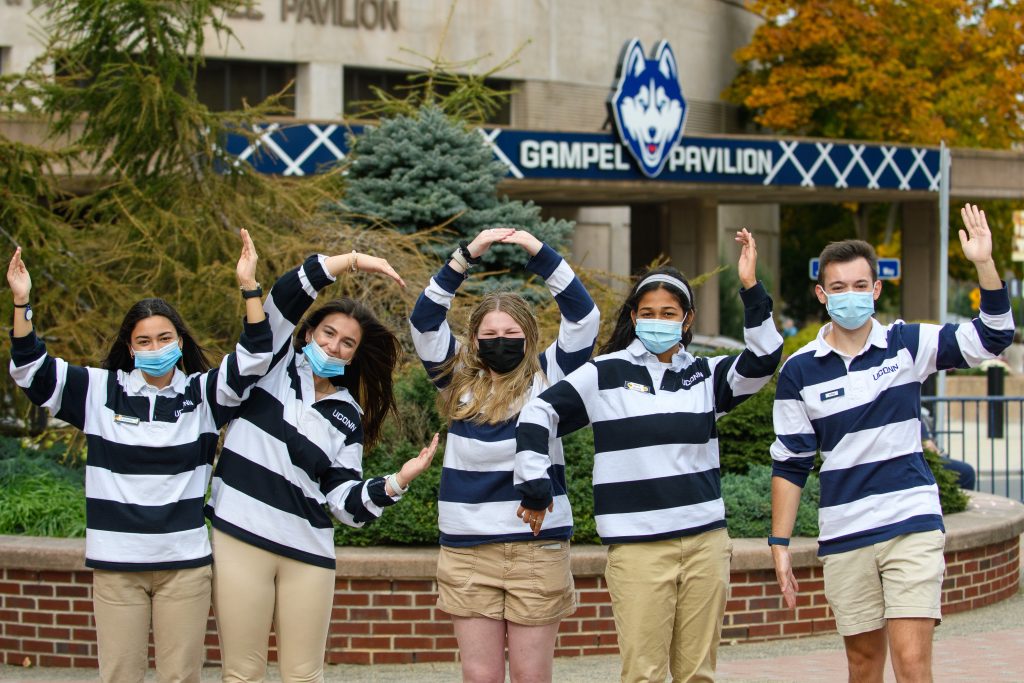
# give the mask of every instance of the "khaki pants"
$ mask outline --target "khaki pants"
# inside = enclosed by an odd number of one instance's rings
[[[93,600],[97,633],[100,679],[105,683],[142,683],[147,670],[149,634],[152,625],[157,675],[160,683],[198,683],[204,656],[204,645],[211,598],[211,566],[187,569],[133,572],[93,570]]]
[[[718,647],[728,590],[732,544],[725,529],[717,529],[696,535],[654,542],[610,545],[605,576],[611,597],[622,662],[621,681],[626,682],[663,681],[669,669],[674,681],[713,681]]]
[[[323,670],[327,637],[333,601],[335,578],[334,570],[303,563],[260,549],[214,529],[213,544],[216,567],[214,578],[214,601],[223,661],[223,682],[228,683],[252,683],[263,681],[266,670],[269,634],[272,622],[277,636],[278,661],[282,680],[286,683],[299,682],[320,682],[324,680]]]

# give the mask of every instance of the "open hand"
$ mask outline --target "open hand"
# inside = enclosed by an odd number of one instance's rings
[[[792,571],[791,557],[789,549],[783,546],[771,546],[774,561],[777,580],[786,606],[791,609],[795,608],[796,604],[796,594],[799,589],[798,583]]]
[[[428,469],[431,464],[439,442],[439,434],[435,433],[429,445],[421,450],[418,456],[410,459],[404,463],[398,474],[400,486],[406,487],[421,474]]]
[[[243,228],[240,232],[242,243],[242,247],[239,259],[236,268],[236,273],[239,285],[248,291],[257,288],[256,269],[258,257],[254,244],[248,231]]]
[[[492,244],[503,240],[510,235],[516,232],[514,228],[490,228],[482,231],[470,242],[467,248],[473,258],[478,258],[489,249]]]
[[[738,274],[741,285],[744,289],[748,289],[752,287],[756,284],[756,266],[757,256],[756,243],[752,234],[745,228],[737,232],[734,240],[742,245],[738,263]]]
[[[406,283],[388,262],[386,259],[365,254],[359,254],[356,257],[356,269],[362,272],[369,273],[376,273],[381,274],[390,278],[403,288],[406,288]]]
[[[984,211],[978,209],[977,205],[966,204],[961,210],[961,214],[966,230],[960,229],[958,233],[965,257],[974,263],[985,262],[992,259],[992,237]]]
[[[542,242],[530,233],[524,230],[516,230],[509,235],[500,240],[502,244],[515,244],[523,247],[531,256],[535,256],[540,251],[543,246]]]
[[[22,249],[19,246],[14,253],[10,262],[7,275],[8,282],[12,292],[14,303],[19,304],[23,304],[28,302],[31,289],[31,278],[27,268],[21,258]]]

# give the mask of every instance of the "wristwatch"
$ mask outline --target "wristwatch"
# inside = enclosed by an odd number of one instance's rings
[[[782,537],[768,536],[768,545],[771,546],[775,545],[784,546],[790,546],[790,538]]]
[[[21,308],[25,309],[24,314],[24,319],[27,321],[31,321],[33,314],[29,301],[24,304],[13,304],[15,308]]]
[[[263,296],[263,291],[260,283],[256,283],[255,289],[247,289],[243,286],[239,286],[243,300],[244,299],[255,298],[259,298]]]

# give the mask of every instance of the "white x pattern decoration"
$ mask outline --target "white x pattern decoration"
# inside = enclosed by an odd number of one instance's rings
[[[301,150],[293,157],[284,148],[286,137],[279,142],[276,138],[281,128],[280,124],[274,123],[262,128],[258,126],[253,127],[254,133],[261,133],[258,139],[246,147],[237,157],[236,166],[241,162],[249,160],[260,148],[264,146],[270,150],[274,156],[284,163],[286,167],[283,175],[291,175],[302,176],[307,175],[301,165],[323,145],[339,162],[346,156],[330,138],[339,129],[335,123],[324,128],[315,124],[305,124],[306,128],[314,134],[314,140]],[[281,134],[286,136],[286,131]]]
[[[814,177],[825,164],[835,177],[834,188],[848,188],[850,172],[859,167],[866,177],[868,189],[880,189],[879,179],[887,169],[891,169],[899,182],[898,190],[911,190],[911,180],[919,170],[928,181],[928,191],[938,191],[939,181],[939,172],[930,170],[925,160],[928,149],[908,148],[914,160],[905,170],[895,158],[900,147],[883,145],[879,147],[882,157],[881,161],[872,169],[863,157],[868,145],[860,144],[813,143],[818,155],[808,168],[796,157],[800,147],[809,143],[781,140],[777,143],[782,153],[762,182],[770,186],[782,172],[789,169],[795,170],[799,176],[801,187],[813,187],[822,185],[815,182]],[[841,171],[832,156],[838,150],[848,151],[851,157]]]
[[[794,170],[801,187],[831,186],[841,189],[850,188],[850,174],[858,168],[866,179],[868,189],[881,189],[880,178],[890,169],[898,181],[898,190],[912,190],[911,181],[920,172],[927,181],[929,191],[938,191],[940,171],[930,169],[926,160],[928,149],[881,145],[876,148],[881,155],[880,161],[869,163],[865,160],[866,144],[777,140],[779,154],[762,182],[766,186],[775,184],[780,175],[789,176]],[[285,128],[278,122],[264,126],[254,126],[253,131],[259,136],[239,153],[232,164],[237,167],[240,163],[253,160],[258,151],[265,148],[275,160],[284,165],[283,175],[302,176],[317,170],[303,167],[313,154],[323,147],[336,162],[346,158],[344,139],[333,140],[341,130],[338,125],[302,124]],[[480,128],[478,132],[497,159],[504,163],[513,178],[522,179],[526,175],[497,142],[503,130],[499,128],[487,130]],[[288,140],[288,131],[304,128],[313,134],[313,139],[301,146],[296,142]],[[908,149],[912,158],[907,166],[907,159],[899,162],[897,155],[901,149]],[[814,179],[825,166],[834,180]],[[808,166],[807,149],[816,150],[816,156]],[[848,155],[841,169],[839,160]]]

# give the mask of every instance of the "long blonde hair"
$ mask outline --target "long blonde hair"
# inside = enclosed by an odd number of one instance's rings
[[[494,292],[486,295],[471,313],[468,327],[469,335],[456,354],[441,366],[439,379],[449,377],[450,381],[445,389],[438,394],[437,403],[439,413],[451,420],[469,420],[478,424],[494,424],[504,422],[520,411],[527,398],[535,376],[541,370],[538,355],[538,325],[530,305],[523,297],[511,292]],[[525,336],[525,359],[511,372],[495,377],[477,355],[477,335],[484,317],[492,311],[500,311],[509,315],[523,331]],[[468,392],[467,402],[461,400]]]

